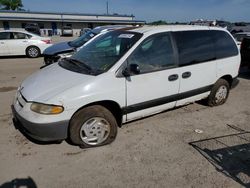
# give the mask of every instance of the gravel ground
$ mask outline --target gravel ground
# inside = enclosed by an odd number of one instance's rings
[[[13,126],[10,108],[16,88],[25,77],[38,70],[42,64],[43,58],[33,59],[21,58],[0,58],[0,65],[0,182],[0,187],[11,187],[15,184],[41,188],[46,187],[108,187],[208,187],[250,187],[250,135],[249,131],[250,113],[250,73],[244,71],[240,76],[240,84],[231,92],[227,103],[221,106],[212,108],[196,103],[123,125],[118,131],[117,139],[110,145],[89,149],[81,149],[66,142],[59,144],[39,144],[31,142],[17,130]],[[57,38],[52,41],[62,40]]]

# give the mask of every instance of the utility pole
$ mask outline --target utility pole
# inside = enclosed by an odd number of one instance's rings
[[[109,4],[107,0],[106,5],[107,11],[107,15],[109,15]]]

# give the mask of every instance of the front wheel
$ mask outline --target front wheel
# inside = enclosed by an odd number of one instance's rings
[[[223,79],[219,79],[215,84],[211,90],[211,92],[208,98],[208,105],[211,106],[216,106],[221,105],[225,103],[229,95],[230,87],[229,83],[225,80]]]
[[[27,48],[26,51],[26,55],[30,58],[36,58],[40,56],[41,54],[40,49],[38,47],[34,46],[31,46]]]
[[[115,118],[111,112],[109,110],[102,106],[98,105],[93,105],[95,106],[90,106],[82,109],[77,112],[72,118],[70,123],[69,132],[69,136],[72,142],[77,145],[85,147],[93,147],[105,145],[110,143],[116,138],[117,132],[117,123]]]

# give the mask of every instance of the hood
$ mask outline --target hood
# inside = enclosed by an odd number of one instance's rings
[[[21,85],[21,92],[24,97],[27,101],[32,101],[45,103],[52,98],[57,95],[62,93],[64,91],[80,84],[87,84],[90,79],[94,78],[94,76],[87,75],[73,72],[65,69],[61,67],[56,63],[55,63],[33,74],[26,79],[25,79]]]
[[[45,49],[43,53],[45,55],[54,55],[59,54],[64,52],[73,50],[75,48],[71,46],[67,43],[69,42],[60,42],[62,43],[58,43],[54,44],[51,46]]]

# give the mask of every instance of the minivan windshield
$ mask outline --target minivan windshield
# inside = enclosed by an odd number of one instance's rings
[[[96,34],[90,31],[88,32],[87,32],[76,39],[74,40],[69,42],[68,44],[73,47],[77,48],[80,47],[96,35]]]
[[[68,59],[64,59],[59,62],[59,65],[66,69],[80,73],[97,75],[101,73],[105,72],[113,66],[142,36],[141,33],[134,32],[121,30],[111,31],[106,33],[99,36],[91,42],[84,46],[76,53]]]

